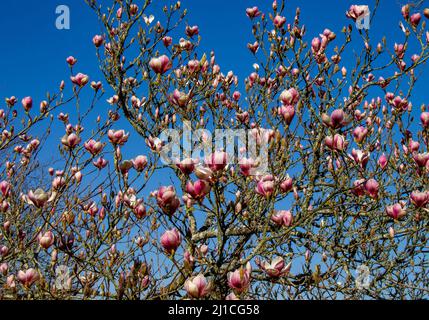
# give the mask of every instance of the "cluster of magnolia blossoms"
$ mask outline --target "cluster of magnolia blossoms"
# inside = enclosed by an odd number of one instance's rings
[[[294,117],[295,113],[295,106],[299,99],[299,95],[297,90],[295,88],[291,88],[287,90],[284,90],[280,95],[280,100],[282,103],[282,107],[281,105],[278,109],[278,113],[287,125],[290,125]]]
[[[198,202],[202,202],[206,196],[210,193],[212,183],[219,179],[224,179],[224,175],[228,165],[228,156],[226,152],[222,151],[216,151],[206,157],[203,164],[195,159],[187,158],[181,161],[177,161],[176,166],[184,175],[190,176],[193,172],[198,179],[195,181],[189,180],[186,185],[182,199],[188,208]],[[254,179],[256,183],[255,192],[268,199],[277,189],[283,193],[289,193],[293,188],[293,179],[287,175],[282,181],[271,175],[255,175]],[[168,215],[173,215],[180,205],[179,199],[173,186],[163,186],[151,194],[156,198],[159,206],[164,213]],[[244,158],[239,162],[240,173],[244,176],[248,176],[256,161],[250,158]]]
[[[225,171],[228,167],[228,155],[221,150],[207,156],[202,165],[198,160],[188,158],[176,163],[177,168],[186,176],[193,174],[199,179],[194,181],[190,180],[186,183],[182,200],[187,207],[191,207],[196,203],[202,202],[205,197],[210,193],[211,185],[219,179],[224,179]],[[280,181],[271,175],[255,176],[256,183],[255,192],[259,194],[263,197],[270,197],[277,189],[281,192],[285,193],[290,192],[293,188],[293,179],[288,176],[282,181]],[[151,193],[163,213],[170,216],[174,214],[180,206],[180,200],[174,187],[170,186],[162,186],[157,190]],[[233,272],[228,275],[228,283],[235,293],[239,294],[247,290],[250,284],[250,277],[251,269],[250,264],[245,268],[241,268]],[[211,283],[201,274],[187,280],[185,284],[185,289],[191,298],[201,298],[207,295],[210,291]],[[183,240],[181,235],[177,229],[173,228],[164,232],[160,239],[160,243],[166,254],[173,256],[180,246]],[[283,259],[278,258],[271,264],[267,262],[261,265],[261,269],[270,277],[278,277],[287,274],[290,269],[290,264],[285,267]],[[293,219],[291,211],[282,210],[272,213],[271,220],[275,225],[288,227],[292,225]],[[240,164],[240,171],[245,177],[250,165],[246,162]],[[184,255],[187,264],[193,264],[194,258],[187,250]],[[204,255],[207,251],[207,246],[205,249],[200,248],[199,252]],[[228,299],[237,298],[236,294],[232,293],[228,297]]]
[[[333,160],[337,157],[335,164],[339,169],[342,164],[337,154],[346,151],[350,143],[343,134],[334,132],[348,125],[352,121],[342,109],[336,109],[329,115],[325,113],[322,116],[322,120],[325,126],[329,128],[333,133],[325,138],[325,146],[332,151],[333,157],[329,156],[328,159],[329,168],[333,170],[334,164]],[[404,154],[410,156],[416,166],[416,171],[419,176],[425,172],[429,172],[429,153],[425,152],[423,153],[419,152],[420,148],[420,143],[409,138],[408,144],[403,146]],[[379,195],[379,182],[374,178],[366,179],[362,178],[353,182],[352,193],[359,197],[366,195],[374,199],[378,199]],[[398,112],[402,112],[411,108],[411,103],[405,99],[388,92],[385,97],[386,102],[392,106],[392,113]],[[370,158],[370,152],[367,150],[357,149],[353,148],[349,157],[353,164],[359,166],[363,171],[366,167]],[[355,142],[359,146],[363,146],[366,139],[370,131],[361,125],[357,125],[352,131],[352,136]],[[386,211],[389,216],[395,219],[399,219],[405,216],[406,211],[405,206],[405,202],[403,202],[387,207]],[[426,206],[426,191],[421,192],[416,191],[411,194],[410,200],[414,206],[421,208]],[[389,163],[388,157],[384,153],[377,159],[377,164],[381,170],[385,170]],[[381,105],[381,98],[378,98],[370,103],[366,103],[366,107],[371,109]],[[424,130],[427,130],[428,126],[426,120],[428,113],[423,111],[420,118]],[[364,120],[365,114],[357,110],[353,113],[356,121]],[[373,119],[366,118],[367,125],[371,125],[374,121],[380,125],[380,118]],[[395,149],[394,154],[395,158],[399,158],[399,150]],[[387,108],[383,107],[383,114],[387,113]],[[404,170],[404,165],[400,165],[400,169]],[[422,201],[414,200],[412,200],[420,197]],[[387,123],[386,128],[392,128]]]
[[[327,47],[330,42],[336,38],[336,37],[335,33],[328,29],[324,29],[323,34],[320,34],[320,38],[318,37],[313,38],[312,42],[311,43],[311,47],[312,53],[317,63],[320,64],[324,63],[328,60],[325,52]],[[337,64],[339,63],[341,59],[339,55],[335,55],[331,57],[332,61]]]
[[[416,165],[416,172],[420,175],[425,171],[429,172],[429,155],[427,152],[423,153],[419,153],[420,143],[410,139],[407,145],[403,145],[403,150],[406,155],[411,155]],[[359,179],[354,182],[352,192],[357,196],[367,195],[375,199],[378,197],[379,187],[379,183],[373,178],[367,179]],[[332,129],[337,129],[342,127],[349,123],[343,110],[337,108],[330,116],[326,114],[322,116],[324,124]],[[325,145],[335,153],[341,152],[346,150],[349,143],[343,135],[336,133],[325,138]],[[354,163],[365,170],[371,154],[367,150],[353,149],[349,157]],[[368,129],[358,125],[353,131],[353,138],[358,145],[362,145],[368,133]],[[404,216],[405,211],[403,203],[397,205],[388,207],[387,211],[390,216],[396,219]],[[418,207],[423,207],[426,205],[425,196],[422,196],[423,201],[413,201],[413,198],[416,198],[415,194],[419,194],[426,195],[426,193],[417,191],[412,193],[411,198],[412,203]],[[379,158],[377,162],[378,166],[383,170],[388,166],[389,160],[384,153]],[[336,165],[341,168],[341,163],[337,158]],[[399,157],[399,150],[395,150],[395,157]],[[355,114],[359,121],[360,114]],[[422,121],[424,128],[426,128],[424,122]],[[385,101],[389,102],[388,97]]]
[[[369,15],[369,9],[367,5],[351,5],[349,9],[346,13],[346,16],[350,18],[355,21],[359,20],[360,19]]]
[[[176,165],[184,175],[189,175],[194,172],[199,179],[195,182],[189,181],[186,185],[186,194],[181,198],[189,208],[196,201],[200,203],[210,191],[210,185],[217,177],[216,172],[224,169],[226,162],[222,159],[227,154],[215,153],[206,160],[206,166],[201,166],[195,159],[185,159]],[[278,185],[283,193],[293,190],[292,179],[288,177],[279,184],[277,178],[271,175],[255,175],[256,184],[255,192],[266,198],[272,197]],[[286,125],[290,125],[295,115],[295,106],[300,96],[296,89],[291,88],[281,93],[280,98],[282,105],[278,108],[277,112]],[[326,51],[327,45],[336,38],[336,34],[327,29],[318,38],[314,38],[311,44],[311,50],[316,61],[320,64],[327,62]],[[157,195],[157,202],[164,213],[173,214],[180,205],[173,186],[159,188]],[[352,192],[357,196],[366,195],[377,200],[379,194],[379,183],[373,178],[356,180],[353,184]],[[332,115],[322,114],[322,122],[335,132],[349,124],[351,120],[342,109],[333,110]],[[248,286],[248,281],[251,270],[247,268],[230,274],[228,278],[230,286],[239,292]],[[339,133],[335,133],[325,138],[325,145],[335,153],[344,152],[349,144],[344,135]],[[163,235],[163,247],[168,252],[174,252],[180,244],[182,238],[174,228]],[[411,104],[404,98],[388,93],[386,97],[386,102],[397,110],[405,111],[411,108]],[[158,58],[152,58],[150,66],[156,73],[163,74],[171,68],[171,62],[165,55]],[[349,158],[364,170],[370,158],[370,154],[367,150],[353,149]],[[186,108],[191,98],[189,94],[175,90],[169,98],[170,104]],[[274,213],[270,218],[277,225],[291,226],[293,219],[291,212],[283,210]],[[356,21],[368,14],[368,6],[352,6],[346,15]],[[358,145],[362,145],[369,133],[368,129],[362,126],[358,126],[352,130],[353,138]],[[389,206],[387,212],[389,216],[396,219],[403,216],[405,203]],[[244,158],[240,163],[240,171],[243,175],[249,176],[256,160]],[[413,192],[411,200],[414,205],[422,207],[426,205],[426,192],[419,193]],[[395,44],[394,51],[398,59],[403,60],[406,48],[401,44]],[[257,7],[246,9],[247,16],[252,20],[262,14]],[[249,114],[245,110],[236,114],[238,120],[242,123],[249,123]],[[378,165],[383,169],[388,165],[389,160],[383,152],[378,161]],[[285,22],[285,18],[277,15],[272,22],[278,28],[282,28]],[[247,85],[251,87],[256,81],[263,82],[255,72],[248,79]],[[422,124],[427,128],[429,121],[429,115],[426,111],[421,114]],[[199,275],[196,281],[202,288],[206,288],[207,282],[203,276]],[[425,167],[427,162],[424,156],[416,154],[414,158]],[[254,54],[258,51],[259,43],[248,44],[249,50]],[[361,120],[366,116],[356,109],[354,116],[357,121]],[[380,76],[379,81],[380,87],[384,88],[389,84]],[[192,70],[196,70],[200,65],[191,61],[188,66]],[[336,55],[330,58],[337,65],[341,60],[340,56]],[[418,26],[417,15],[413,15],[411,22],[414,26]],[[406,64],[401,60],[397,66],[403,71]],[[365,80],[369,82],[374,80],[374,76],[370,73]],[[316,79],[316,84],[322,84],[324,79]],[[419,57],[414,55],[411,61],[416,62]],[[344,77],[347,72],[344,67],[342,71]],[[282,265],[282,263],[275,261],[273,265]],[[263,270],[270,270],[270,267],[262,267]],[[297,74],[299,70],[293,70],[292,74]],[[197,294],[188,292],[193,298]],[[158,143],[156,151],[162,147]],[[412,200],[420,197],[424,200]],[[331,158],[328,162],[333,166]],[[220,161],[213,163],[215,158]],[[234,95],[240,97],[237,91]],[[339,159],[336,164],[340,166]]]

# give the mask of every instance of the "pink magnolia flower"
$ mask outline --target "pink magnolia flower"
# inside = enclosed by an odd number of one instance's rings
[[[70,56],[66,58],[66,62],[71,66],[75,65],[77,63],[77,59],[72,56]]]
[[[72,82],[80,87],[82,87],[86,85],[89,81],[89,76],[85,74],[81,73],[79,73],[74,76],[71,76],[70,78]]]
[[[233,98],[235,101],[239,101],[240,97],[241,97],[241,93],[238,91],[234,91],[233,94]]]
[[[2,200],[4,201],[0,202],[0,212],[4,213],[5,212],[9,209],[10,204],[6,200]]]
[[[274,184],[275,180],[273,176],[271,175],[265,175],[258,181],[255,190],[257,193],[267,198],[271,196],[273,194],[275,186]]]
[[[16,288],[15,277],[14,275],[9,275],[11,276],[8,276],[6,281],[6,285],[9,289],[13,289]]]
[[[173,186],[161,186],[156,192],[156,199],[159,206],[165,214],[170,215],[170,216],[174,214],[180,205],[180,201],[178,197],[176,196],[176,192]]]
[[[246,268],[241,267],[233,272],[229,272],[227,276],[228,282],[229,287],[236,291],[237,292],[241,292],[245,291],[249,287],[251,279],[251,275],[252,269],[250,264],[249,261],[246,265]]]
[[[199,165],[200,166],[196,166],[194,172],[195,170],[195,175],[200,179],[210,181],[213,179],[214,174],[212,170],[208,167],[206,167]]]
[[[123,130],[113,130],[111,128],[108,132],[108,137],[111,143],[117,145],[122,145],[128,141],[128,138],[129,134],[125,134],[125,131]]]
[[[0,183],[0,191],[5,198],[9,195],[10,191],[10,183],[8,181],[4,180],[1,182]]]
[[[293,186],[293,179],[287,175],[287,176],[280,184],[280,190],[284,193],[290,192],[292,190]]]
[[[146,167],[148,162],[147,157],[143,155],[140,155],[138,156],[132,160],[132,164],[135,170],[139,172],[142,172]]]
[[[197,35],[199,34],[199,30],[198,26],[187,26],[185,30],[186,35],[190,37],[194,37],[192,36]]]
[[[20,270],[17,275],[17,279],[26,287],[29,287],[37,281],[39,280],[40,276],[38,271],[32,268],[31,268],[24,271]]]
[[[191,98],[190,94],[187,94],[176,89],[175,88],[172,95],[170,95],[169,100],[171,104],[178,106],[182,108],[185,108],[188,104],[191,99]]]
[[[170,60],[166,55],[163,55],[157,58],[152,58],[149,63],[149,65],[155,73],[159,74],[163,74],[169,70],[172,66],[172,64]]]
[[[273,22],[274,26],[278,28],[282,28],[286,22],[286,18],[284,16],[276,15],[273,20]]]
[[[258,8],[258,7],[255,6],[251,8],[247,8],[246,11],[246,15],[251,19],[252,19],[259,16],[261,13]]]
[[[92,139],[90,139],[90,140],[84,143],[84,148],[90,152],[92,156],[94,156],[98,154],[103,150],[104,146],[104,144],[99,141],[96,141]]]
[[[56,176],[52,182],[52,188],[55,190],[57,190],[61,188],[66,184],[66,180],[65,178],[61,176]]]
[[[254,140],[259,147],[262,144],[270,144],[272,140],[273,140],[275,135],[275,131],[272,129],[265,129],[255,127],[251,129],[251,134],[255,140]]]
[[[96,202],[93,201],[83,206],[83,211],[94,217],[99,211],[99,209],[96,203]]]
[[[351,190],[353,194],[354,194],[357,196],[363,196],[365,193],[365,179],[358,179],[360,180],[355,180],[353,184],[353,189]]]
[[[210,191],[210,186],[208,182],[204,180],[197,180],[197,181],[193,183],[189,180],[186,186],[186,191],[193,199],[198,200],[202,200]]]
[[[348,144],[343,135],[337,134],[336,133],[333,137],[331,136],[327,136],[325,139],[325,145],[329,148],[335,151],[342,151],[347,147],[347,143]]]
[[[40,233],[38,237],[39,244],[42,248],[47,249],[51,246],[52,246],[55,240],[54,234],[50,231],[48,231],[43,234]]]
[[[326,115],[328,114],[323,114],[322,117],[323,122],[328,126],[335,129],[340,128],[347,124],[345,112],[341,109],[335,109],[331,114],[331,116]]]
[[[137,14],[139,9],[138,5],[134,4],[131,4],[130,7],[130,15],[135,15]]]
[[[312,39],[311,46],[312,52],[316,54],[320,54],[323,49],[321,46],[321,41],[319,37],[315,37]]]
[[[239,298],[232,292],[226,296],[225,299],[226,300],[239,300]]]
[[[94,166],[98,168],[100,170],[107,166],[108,162],[109,161],[105,159],[101,157],[99,158],[95,161],[93,161]]]
[[[119,19],[121,19],[123,11],[122,7],[120,7],[116,12],[116,17]]]
[[[225,152],[216,151],[210,155],[205,158],[205,162],[208,167],[214,172],[223,170],[226,167],[227,163],[227,153]]]
[[[177,166],[183,174],[188,175],[192,173],[194,171],[195,167],[196,160],[195,160],[191,158],[186,158],[176,164]]]
[[[379,189],[379,185],[377,181],[374,179],[369,179],[365,184],[365,190],[368,195],[373,198],[377,198]]]
[[[67,134],[62,137],[61,141],[63,145],[71,149],[75,148],[81,141],[81,139],[77,134],[73,133],[72,133],[67,135]]]
[[[187,249],[184,254],[184,260],[186,269],[187,268],[192,268],[192,265],[193,267],[195,260],[195,258]]]
[[[422,124],[424,128],[429,128],[429,112],[422,112],[420,118]]]
[[[409,11],[410,7],[409,4],[405,4],[407,5],[402,6],[401,11],[401,13],[404,19],[407,20],[408,20],[409,16],[410,10]]]
[[[275,257],[277,258],[273,259],[271,263],[264,261],[261,265],[261,269],[269,276],[275,278],[285,275],[287,275],[290,271],[292,264],[290,263],[286,265],[283,258],[281,257]]]
[[[280,210],[278,211],[277,211],[271,216],[271,220],[278,225],[288,227],[292,225],[293,220],[293,216],[290,210]]]
[[[236,116],[237,120],[244,124],[250,123],[249,122],[250,117],[248,112],[246,111],[240,113],[236,113]]]
[[[6,256],[9,252],[9,248],[7,246],[1,245],[0,248],[0,256],[2,257]]]
[[[133,162],[129,160],[125,160],[120,163],[119,168],[122,174],[126,175],[133,166]]]
[[[410,196],[410,199],[413,204],[414,205],[419,208],[425,207],[429,202],[429,192],[425,192],[413,191]]]
[[[412,25],[412,26],[416,27],[418,26],[420,22],[422,17],[420,13],[416,13],[412,15],[411,14],[410,21]]]
[[[409,142],[409,148],[411,151],[412,152],[418,152],[418,151],[420,147],[420,143],[417,141],[415,141],[411,139]]]
[[[395,43],[394,48],[395,53],[399,59],[403,59],[404,58],[406,46],[403,44],[399,44]]]
[[[163,146],[163,142],[158,138],[153,138],[152,136],[148,136],[150,137],[145,140],[147,144],[150,148],[152,150],[156,152],[160,152],[161,151]]]
[[[402,204],[400,203],[396,203],[396,204],[389,206],[386,207],[386,211],[387,215],[396,220],[398,220],[405,216],[406,215],[406,211]]]
[[[8,269],[8,264],[6,263],[1,263],[0,266],[0,274],[4,275],[5,276],[7,275]]]
[[[293,119],[295,114],[295,110],[293,106],[291,105],[284,105],[280,107],[279,106],[277,113],[278,111],[278,115],[280,115],[288,126],[289,126]]]
[[[280,98],[281,102],[285,105],[292,105],[297,103],[299,99],[299,95],[298,91],[294,88],[290,88],[290,89],[285,90],[280,94]]]
[[[320,35],[325,37],[330,41],[331,41],[335,39],[336,38],[336,34],[332,31],[331,30],[326,28],[325,30],[324,28],[323,35]]]
[[[354,129],[353,134],[354,140],[358,143],[362,143],[365,138],[366,137],[368,133],[368,129],[361,126],[359,126]]]
[[[161,237],[161,244],[165,251],[170,254],[173,254],[177,249],[180,245],[182,239],[180,234],[177,229],[166,230],[165,232]]]
[[[188,69],[190,73],[194,73],[199,71],[200,69],[200,61],[196,59],[188,61]]]
[[[42,208],[45,204],[51,200],[52,196],[50,197],[48,193],[44,192],[44,190],[40,188],[39,188],[34,191],[34,193],[31,189],[25,197],[24,195],[24,200],[28,203],[33,205],[38,208]]]
[[[207,295],[210,291],[211,284],[210,284],[204,276],[204,275],[200,274],[198,275],[190,278],[185,281],[185,283],[184,287],[189,296],[190,296],[197,299],[201,298]]]
[[[253,172],[253,171],[256,166],[255,160],[254,160],[251,158],[241,158],[239,162],[240,172],[245,176],[250,176]]]
[[[413,54],[411,58],[412,62],[415,63],[420,59],[420,56],[416,54]]]
[[[359,150],[353,149],[352,152],[352,157],[356,163],[360,165],[363,168],[365,168],[368,162],[370,154],[368,153],[370,152]]]
[[[198,252],[202,255],[200,256],[206,256],[208,252],[209,248],[207,245],[203,244],[204,245],[200,245],[198,248]]]
[[[171,45],[172,43],[172,38],[170,36],[166,36],[162,39],[164,46],[166,46],[167,47]]]
[[[145,217],[146,215],[146,206],[145,208],[144,204],[140,203],[141,204],[137,204],[133,209],[133,211],[137,219],[141,219]]]
[[[416,164],[421,168],[426,166],[426,165],[429,161],[429,153],[425,152],[427,153],[415,153],[413,154],[413,158]]]
[[[95,47],[97,47],[97,48],[101,46],[104,42],[104,37],[100,35],[95,35],[92,40]]]
[[[369,9],[367,5],[352,5],[346,13],[346,16],[356,21],[369,15]]]
[[[184,50],[188,51],[192,50],[194,46],[191,41],[181,38],[179,41],[179,45],[182,50]]]
[[[10,106],[14,106],[17,102],[17,98],[15,96],[11,96],[11,97],[5,99],[7,104]]]
[[[388,164],[388,160],[385,154],[383,153],[378,160],[378,164],[383,170]]]
[[[33,102],[32,98],[28,96],[28,97],[23,98],[21,102],[23,107],[26,112],[29,112],[32,107],[33,103]]]

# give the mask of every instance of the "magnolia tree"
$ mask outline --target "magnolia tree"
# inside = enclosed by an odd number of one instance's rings
[[[203,53],[199,48],[199,27],[186,24],[186,11],[179,2],[166,5],[155,17],[151,1],[116,0],[105,6],[94,0],[86,0],[103,26],[92,40],[104,79],[100,83],[80,72],[76,57],[66,58],[73,76],[62,81],[56,93],[47,94],[47,100],[35,102],[31,97],[8,97],[0,111],[1,138],[0,205],[0,297],[19,299],[349,299],[376,298],[415,299],[428,298],[429,113],[425,106],[412,105],[412,91],[419,72],[428,58],[429,32],[425,29],[429,11],[405,4],[398,16],[402,31],[394,44],[355,26],[370,17],[368,7],[354,5],[345,13],[343,30],[321,30],[317,37],[307,35],[298,8],[294,13],[281,2],[274,1],[269,11],[263,13],[256,7],[244,10],[252,24],[253,42],[246,45],[257,63],[247,77],[240,79],[232,72],[222,72],[213,52]],[[51,126],[64,127],[57,147],[53,147]],[[46,163],[41,159],[42,153],[56,154],[54,163]],[[63,112],[70,105],[77,107],[72,115]],[[130,147],[129,136],[143,142]],[[133,129],[124,131],[125,119]]]

